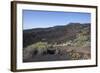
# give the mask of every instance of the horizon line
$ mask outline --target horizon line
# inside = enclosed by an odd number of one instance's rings
[[[76,23],[71,22],[70,23],[62,25],[57,25],[49,27],[40,27],[36,28],[32,27],[32,28],[23,29],[23,30],[27,30],[36,29],[41,29],[50,28],[58,26],[63,26],[73,24],[82,24],[80,25],[87,24],[92,24],[90,23],[82,23],[74,22]]]

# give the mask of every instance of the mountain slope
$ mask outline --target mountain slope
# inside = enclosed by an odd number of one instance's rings
[[[89,40],[91,39],[89,39],[90,37],[90,24],[88,23],[84,24],[76,23],[70,23],[70,24],[62,26],[57,26],[46,28],[38,28],[26,30],[23,30],[23,47],[27,47],[29,45],[33,44],[37,42],[41,42],[39,41],[44,42],[53,43],[51,44],[55,43],[59,43],[57,44],[62,43],[69,41],[71,41],[79,43],[82,41],[78,42],[77,41],[81,39],[82,39],[83,34],[85,36],[87,36],[85,38]],[[80,37],[82,38],[79,38]]]

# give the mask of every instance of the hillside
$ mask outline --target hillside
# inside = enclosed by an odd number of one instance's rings
[[[78,60],[82,59],[82,60],[86,59],[90,59],[91,57],[91,42],[90,25],[89,23],[85,24],[75,23],[70,23],[70,24],[62,26],[57,26],[46,28],[38,28],[26,30],[23,31],[23,62],[27,62],[48,61],[65,60]]]
[[[41,42],[40,41],[42,42],[55,43],[63,43],[68,41],[72,41],[76,39],[79,34],[85,33],[86,35],[86,36],[90,37],[90,24],[89,23],[87,24],[74,23],[70,23],[70,24],[63,26],[56,26],[48,28],[38,28],[26,30],[23,31],[23,40],[24,44],[23,42],[23,47],[27,47],[29,45],[33,44],[37,42]]]

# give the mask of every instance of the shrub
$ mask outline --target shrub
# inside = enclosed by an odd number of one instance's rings
[[[80,53],[76,52],[73,50],[69,52],[69,55],[72,60],[75,60],[80,59],[81,56]]]

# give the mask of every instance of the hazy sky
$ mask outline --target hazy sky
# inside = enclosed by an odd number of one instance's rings
[[[86,13],[72,12],[57,12],[53,11],[55,12],[51,11],[39,11],[27,10],[23,10],[23,29],[27,29],[38,28],[44,28],[51,27],[59,25],[65,25],[69,23],[90,23],[91,21],[91,14],[90,13]]]

